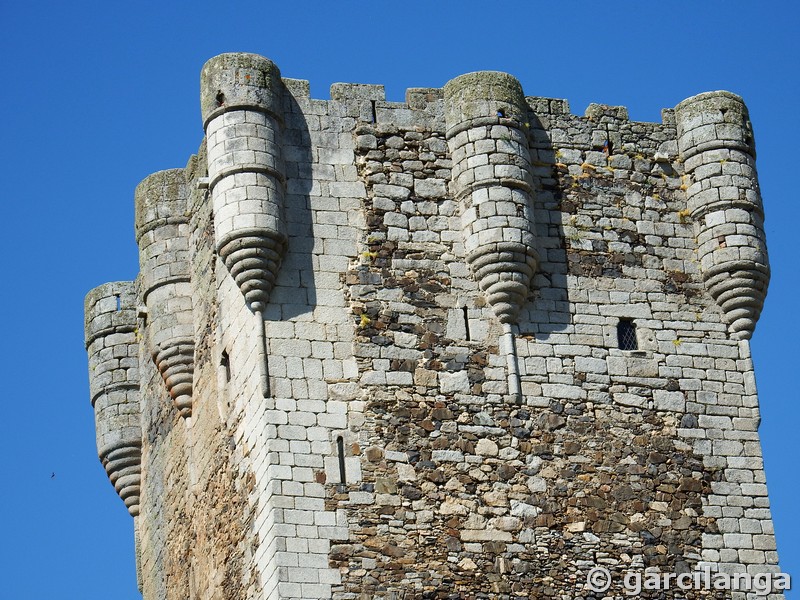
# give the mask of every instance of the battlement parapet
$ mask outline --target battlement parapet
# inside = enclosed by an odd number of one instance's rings
[[[713,91],[703,93],[684,100],[674,108],[677,114],[678,135],[681,141],[683,160],[691,165],[690,159],[700,153],[715,149],[738,149],[756,158],[755,145],[748,111],[742,97],[727,91]]]
[[[274,118],[280,119],[280,109],[283,86],[278,68],[271,60],[259,55],[244,53],[229,53],[219,55],[206,62],[201,72],[200,101],[204,128],[213,119],[226,112],[246,107],[251,110],[259,110],[267,112]]]

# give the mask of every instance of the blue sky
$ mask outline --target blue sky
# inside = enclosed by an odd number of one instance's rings
[[[285,76],[310,80],[313,97],[327,98],[331,82],[383,83],[390,100],[402,101],[406,87],[439,87],[456,75],[480,69],[504,70],[518,76],[527,95],[567,97],[574,113],[582,114],[589,102],[626,105],[633,120],[659,121],[660,110],[704,90],[727,89],[742,95],[749,106],[755,130],[773,276],[766,306],[752,344],[762,411],[761,433],[782,568],[800,578],[800,520],[795,511],[799,475],[797,437],[800,420],[800,394],[792,378],[798,371],[798,260],[794,253],[800,216],[797,199],[798,148],[798,9],[793,2],[691,1],[666,3],[634,2],[395,2],[253,2],[54,2],[1,0],[0,73],[4,82],[0,152],[4,219],[0,220],[3,338],[0,372],[5,416],[0,425],[1,600],[136,599],[131,520],[109,484],[96,457],[82,330],[82,301],[87,290],[106,281],[135,278],[138,263],[133,233],[133,187],[156,170],[183,166],[202,139],[198,92],[200,67],[210,56],[229,51],[252,51],[273,58]]]

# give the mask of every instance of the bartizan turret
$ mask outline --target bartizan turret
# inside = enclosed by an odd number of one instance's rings
[[[266,342],[264,335],[263,315],[281,263],[287,248],[287,236],[283,215],[286,184],[280,149],[282,124],[281,109],[283,84],[277,66],[267,58],[251,54],[233,53],[216,56],[204,65],[201,76],[201,108],[207,143],[209,187],[213,205],[216,249],[243,294],[248,307],[256,316],[263,365],[261,387],[266,396],[269,392],[266,364]]]
[[[689,180],[687,184],[688,210],[697,227],[698,252],[704,281],[711,295],[724,312],[731,336],[740,339],[750,339],[763,306],[770,274],[763,224],[763,211],[755,167],[755,147],[747,108],[739,96],[725,91],[717,91],[697,95],[678,104],[675,109],[679,149]]]
[[[191,288],[189,269],[189,223],[185,177],[182,168],[158,172],[149,176],[138,185],[135,192],[135,228],[140,257],[142,297],[146,307],[146,340],[153,359],[180,414],[185,417],[191,416],[194,361],[194,336]]]
[[[520,83],[513,76],[500,72],[476,72],[457,77],[444,86],[446,134],[453,162],[452,181],[454,195],[460,206],[461,224],[466,260],[486,299],[505,329],[500,344],[508,359],[510,395],[520,397],[520,386],[513,336],[511,327],[526,299],[532,278],[537,268],[538,258],[534,245],[531,166],[526,129],[528,108]]]
[[[89,376],[91,401],[94,408],[98,454],[111,482],[132,516],[139,515],[142,434],[139,395],[139,372],[135,291],[133,282],[125,281],[104,284],[90,291],[85,298],[85,341],[89,359]]]

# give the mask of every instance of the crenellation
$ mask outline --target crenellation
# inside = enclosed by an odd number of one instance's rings
[[[296,101],[304,99],[310,99],[310,84],[308,80],[304,80],[282,77],[282,81],[287,91]],[[285,112],[293,112],[291,103],[288,103],[288,110]]]
[[[409,88],[404,103],[387,102],[381,85],[333,84],[329,101],[310,98],[308,81],[282,78],[276,64],[254,54],[213,57],[202,69],[201,108],[206,137],[186,168],[154,174],[137,188],[137,237],[141,256],[139,285],[126,284],[124,306],[138,306],[141,345],[130,346],[137,318],[117,332],[111,288],[101,286],[86,314],[96,332],[89,348],[98,434],[141,446],[142,477],[136,530],[144,598],[378,598],[488,595],[492,597],[583,596],[587,570],[600,564],[614,573],[613,595],[622,595],[622,573],[647,568],[670,572],[710,566],[724,573],[779,571],[758,434],[759,414],[749,341],[766,288],[768,269],[751,127],[742,100],[726,91],[703,94],[662,112],[662,123],[631,122],[625,107],[591,104],[583,117],[571,113],[567,100],[526,96],[515,77],[497,72],[468,73],[438,88]],[[155,363],[142,358],[177,335],[192,342],[189,414],[178,417]],[[125,387],[125,422],[107,417],[116,381]]]

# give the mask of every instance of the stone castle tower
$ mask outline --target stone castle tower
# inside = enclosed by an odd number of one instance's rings
[[[571,114],[565,100],[525,96],[517,79],[500,72],[477,72],[455,78],[441,89],[409,88],[405,103],[386,102],[382,85],[334,84],[328,101],[312,99],[306,81],[283,78],[272,61],[252,54],[225,54],[209,60],[201,74],[202,145],[185,167],[149,175],[136,189],[136,229],[141,271],[136,281],[107,283],[86,296],[86,340],[100,460],[134,520],[140,588],[145,600],[487,598],[586,598],[586,572],[600,564],[616,577],[609,594],[620,596],[623,572],[650,567],[676,573],[708,566],[723,573],[779,571],[759,441],[759,411],[749,345],[766,293],[769,271],[751,125],[742,98],[727,92],[702,93],[664,111],[662,123],[631,122],[624,107],[590,105],[584,118]]]

